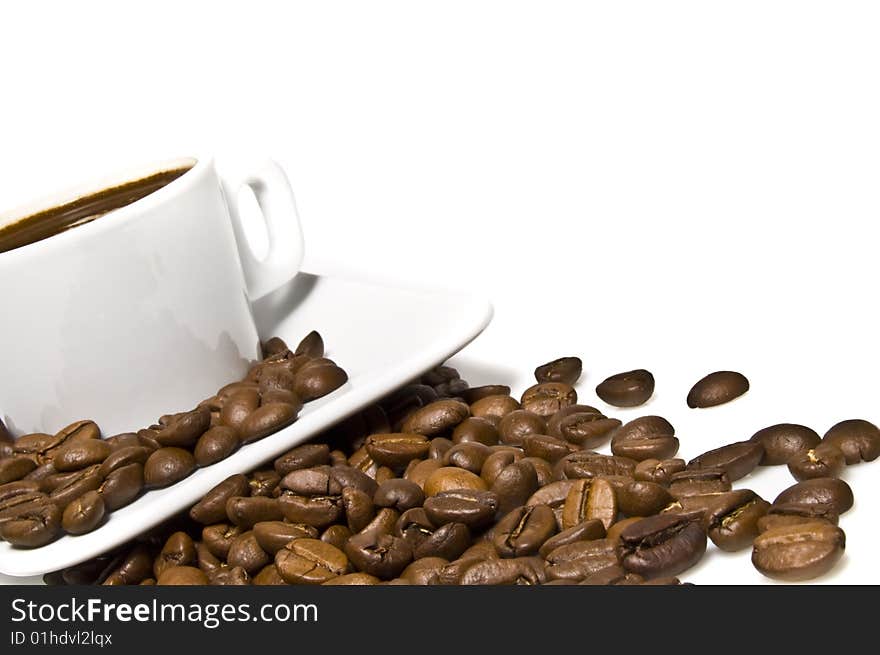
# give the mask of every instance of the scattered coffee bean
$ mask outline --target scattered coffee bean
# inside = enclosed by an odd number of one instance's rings
[[[760,462],[761,465],[781,465],[786,464],[794,457],[818,445],[820,441],[820,437],[814,430],[802,425],[784,423],[771,426],[758,431],[751,437],[750,441],[761,443],[764,449],[764,454]]]
[[[577,394],[574,388],[569,384],[558,382],[543,382],[528,388],[523,394],[521,400],[522,408],[543,417],[550,416],[560,409],[577,403]]]
[[[671,514],[664,514],[643,519],[628,526],[620,535],[619,557],[624,568],[647,578],[676,575],[695,565],[702,557],[705,552],[707,544],[706,535],[698,524],[687,517]]]
[[[160,488],[169,486],[189,476],[196,469],[196,463],[194,457],[188,450],[174,447],[163,447],[151,454],[144,466],[144,481],[147,488]]]
[[[789,470],[795,479],[799,481],[816,478],[829,477],[838,477],[843,470],[846,463],[843,452],[832,442],[822,442],[814,448],[793,457],[788,464]]]
[[[797,581],[813,579],[829,571],[842,556],[845,548],[845,534],[840,528],[825,522],[808,522],[771,529],[759,535],[754,541],[752,561],[756,569],[766,576],[786,581]]]
[[[873,424],[864,420],[854,419],[840,422],[833,426],[823,437],[823,442],[836,446],[844,455],[847,464],[852,465],[861,461],[870,462],[880,457],[880,430]]]
[[[644,404],[653,394],[655,383],[653,375],[649,371],[642,369],[616,374],[606,379],[596,387],[596,392],[600,399],[611,405],[618,407],[632,407]]]
[[[582,370],[582,362],[580,358],[576,357],[564,357],[547,363],[536,368],[534,373],[537,383],[544,383],[549,382],[562,383],[569,385],[574,385],[580,377]]]
[[[845,481],[835,478],[815,478],[799,482],[780,493],[774,501],[774,505],[785,503],[793,503],[813,505],[827,505],[838,515],[843,514],[851,508],[854,501],[852,489]]]
[[[705,408],[724,404],[746,393],[749,389],[749,383],[746,377],[737,372],[727,371],[719,371],[710,374],[698,381],[689,392],[687,398],[687,405],[691,408]]]
[[[658,416],[645,416],[633,420],[616,429],[612,437],[611,444],[612,452],[616,455],[639,461],[647,459],[658,459],[671,458],[678,452],[679,442],[675,435],[675,428],[665,419]]]
[[[764,454],[763,447],[760,443],[749,441],[743,441],[726,445],[709,451],[695,458],[688,463],[688,469],[720,469],[724,471],[730,481],[735,481],[751,473],[758,465]]]

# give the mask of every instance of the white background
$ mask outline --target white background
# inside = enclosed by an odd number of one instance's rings
[[[860,417],[878,421],[876,218],[878,214],[880,11],[874,2],[465,2],[151,2],[14,3],[0,8],[0,208],[7,208],[117,164],[212,151],[228,159],[267,153],[284,164],[295,187],[307,244],[306,267],[416,286],[469,289],[495,302],[495,322],[456,360],[471,383],[509,382],[521,393],[535,365],[566,353],[585,359],[581,399],[598,403],[592,390],[606,375],[636,367],[650,368],[658,379],[655,399],[642,409],[607,411],[625,420],[646,413],[661,413],[676,425],[686,459],[775,422],[803,422],[822,433],[838,419]],[[880,533],[880,462],[847,469],[858,504],[840,523],[848,535],[847,557],[824,582],[880,582],[872,561]],[[729,406],[700,411],[686,409],[684,398],[694,380],[719,367],[740,370],[752,380],[752,392]],[[744,553],[728,556],[713,552],[685,580],[722,583],[763,583]],[[771,499],[791,481],[785,469],[762,470],[742,482]]]

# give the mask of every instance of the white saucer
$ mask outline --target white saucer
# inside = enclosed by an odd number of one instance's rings
[[[289,285],[260,300],[253,309],[261,337],[280,336],[292,345],[314,328],[322,334],[329,356],[348,372],[349,381],[336,392],[306,405],[296,423],[269,437],[245,446],[227,459],[201,470],[171,487],[147,493],[132,504],[113,513],[101,528],[82,536],[66,536],[46,546],[31,550],[15,549],[0,541],[0,573],[12,576],[34,576],[82,562],[123,543],[197,502],[206,492],[228,476],[256,468],[447,359],[472,340],[487,326],[492,316],[492,306],[484,300],[449,293],[394,289],[353,281],[301,272]],[[0,583],[21,583],[38,581],[0,577]]]

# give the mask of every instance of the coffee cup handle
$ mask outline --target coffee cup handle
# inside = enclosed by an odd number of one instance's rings
[[[290,280],[298,273],[304,255],[304,243],[293,192],[287,177],[282,168],[273,160],[266,160],[238,179],[221,178],[250,300],[254,301],[275,290]],[[264,258],[258,259],[249,244],[238,207],[238,194],[245,185],[252,190],[264,218],[268,235],[268,253]]]

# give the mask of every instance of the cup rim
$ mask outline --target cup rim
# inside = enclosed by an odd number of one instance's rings
[[[51,248],[53,243],[59,246],[72,240],[99,234],[103,231],[117,229],[128,222],[132,215],[150,206],[164,202],[168,195],[183,191],[212,161],[209,157],[186,156],[156,161],[151,163],[117,169],[112,173],[70,186],[54,193],[42,196],[6,211],[0,211],[0,225],[6,226],[29,218],[37,214],[87,197],[117,186],[135,182],[166,171],[189,166],[188,170],[160,188],[136,200],[109,212],[114,214],[114,221],[93,220],[78,226],[0,253],[0,261],[31,253],[40,248]]]

